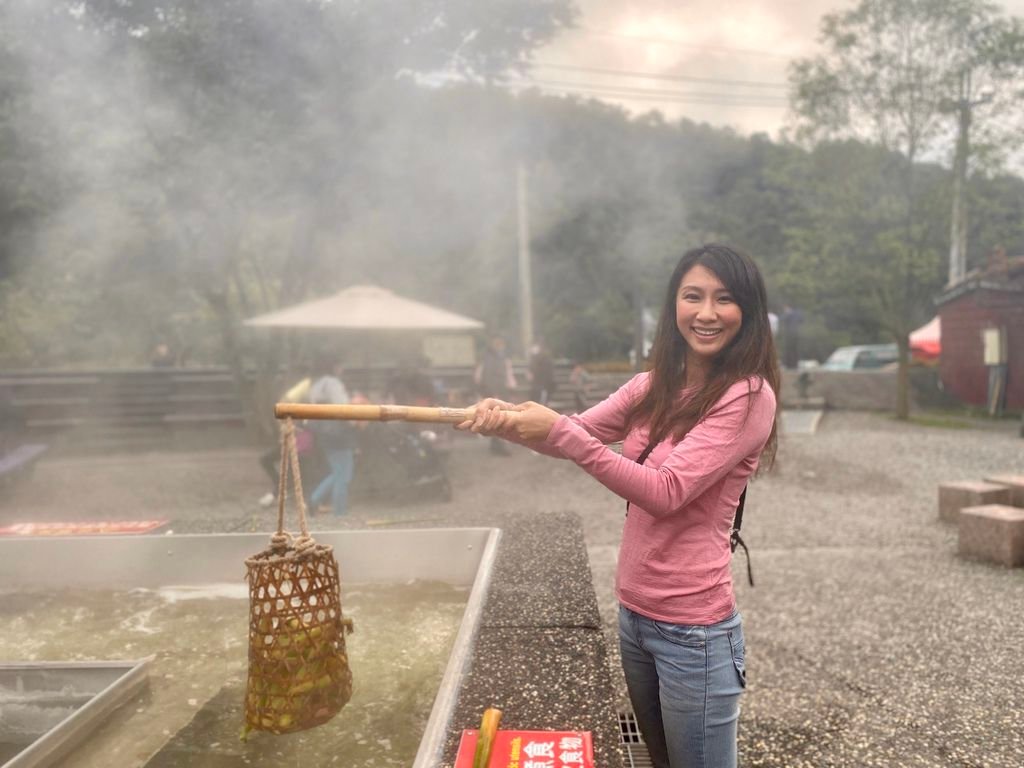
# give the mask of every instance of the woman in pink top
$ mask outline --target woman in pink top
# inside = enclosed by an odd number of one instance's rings
[[[776,399],[780,375],[769,325],[764,281],[754,262],[741,251],[711,243],[685,253],[671,276],[654,346],[652,371],[638,375],[601,403],[579,415],[563,416],[533,401],[516,405],[493,399],[481,400],[474,420],[458,427],[523,443],[540,452],[570,459],[628,503],[616,578],[623,669],[634,711],[656,768],[732,768],[737,762],[736,738],[740,696],[745,685],[744,638],[732,587],[730,536],[737,506],[748,481],[761,464],[770,465],[776,448]],[[606,446],[622,440],[621,456]]]

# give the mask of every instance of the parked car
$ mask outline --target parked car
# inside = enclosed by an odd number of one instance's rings
[[[846,346],[837,348],[821,366],[825,370],[849,371],[854,370],[867,370],[883,368],[898,362],[898,349],[895,343],[889,344],[865,345]]]

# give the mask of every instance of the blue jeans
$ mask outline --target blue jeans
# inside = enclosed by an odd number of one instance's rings
[[[353,475],[353,450],[349,449],[325,450],[325,457],[330,467],[330,473],[320,483],[313,492],[310,498],[310,506],[315,510],[324,500],[330,491],[333,514],[337,516],[345,513],[347,508],[348,487]]]
[[[737,727],[740,697],[745,687],[745,651],[741,617],[737,612],[722,622],[706,626],[677,625],[653,620],[620,606],[619,629],[622,664],[632,706],[655,768],[734,768],[737,764]]]

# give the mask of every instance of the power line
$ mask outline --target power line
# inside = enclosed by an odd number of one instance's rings
[[[555,96],[587,96],[606,101],[610,99],[625,102],[646,102],[658,104],[688,104],[727,107],[741,107],[775,109],[787,109],[789,105],[780,103],[729,101],[701,98],[673,97],[655,97],[638,94],[625,94],[619,95],[594,93],[587,91],[579,91],[539,88],[545,94]]]
[[[732,107],[787,108],[788,102],[781,98],[771,95],[700,92],[654,89],[589,83],[578,83],[520,78],[502,83],[492,83],[491,86],[517,90],[535,89],[550,95],[573,95],[632,102],[645,102],[691,104]],[[460,77],[439,74],[421,82],[438,86],[445,85],[465,85],[474,82]]]
[[[661,104],[697,104],[727,107],[751,107],[784,109],[789,105],[779,102],[754,101],[700,94],[692,95],[681,94],[664,96],[657,96],[641,91],[600,91],[569,86],[551,86],[528,81],[521,81],[517,83],[510,83],[509,87],[522,89],[533,88],[550,95],[591,97],[596,99],[635,102],[649,102]]]
[[[760,105],[769,106],[784,106],[789,104],[783,96],[710,92],[700,92],[607,85],[602,83],[586,83],[530,78],[522,78],[510,82],[510,84],[580,91],[589,94],[611,96],[637,96],[649,99],[671,100],[678,99],[688,100],[699,99],[709,100],[729,104],[735,102],[755,102]]]
[[[791,60],[791,56],[763,50],[730,48],[731,47],[692,44],[666,38],[631,35],[592,29],[584,27],[576,27],[567,31],[589,36],[619,39],[641,42],[661,44],[707,52],[711,51]]]
[[[759,88],[771,88],[788,89],[790,84],[778,82],[754,81],[697,77],[680,75],[652,73],[637,71],[571,65],[541,62],[536,62],[533,66],[545,69],[596,74],[604,74],[616,76],[625,76],[666,81],[710,84]]]

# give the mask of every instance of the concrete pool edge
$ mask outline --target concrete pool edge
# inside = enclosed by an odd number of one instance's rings
[[[433,768],[441,763],[447,738],[450,730],[460,685],[472,660],[472,652],[489,590],[499,542],[502,534],[501,529],[491,529],[486,542],[458,632],[448,657],[448,661],[412,768]]]

